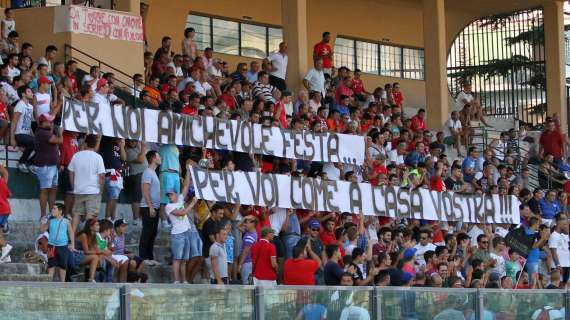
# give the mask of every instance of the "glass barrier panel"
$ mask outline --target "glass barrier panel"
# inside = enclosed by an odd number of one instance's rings
[[[65,286],[54,283],[47,285],[22,285],[11,283],[3,283],[0,287],[0,319],[14,319],[23,320],[52,319],[89,320],[95,319],[120,320],[120,310],[121,304],[119,287],[102,287],[97,285],[83,286]]]
[[[561,290],[483,290],[479,292],[483,297],[483,314],[482,319],[506,319],[510,320],[527,319],[565,319],[565,291]]]
[[[262,288],[260,295],[260,307],[265,319],[285,320],[296,319],[339,319],[362,320],[373,319],[373,301],[371,297],[373,292],[371,288],[352,288],[353,290],[345,288],[328,288],[324,287],[308,289],[304,287],[282,286],[277,288]]]
[[[189,319],[252,320],[254,316],[254,287],[240,286],[181,285],[170,285],[154,286],[129,286],[130,300],[130,318],[139,320],[148,319]]]
[[[435,289],[417,288],[387,288],[377,289],[377,298],[382,320],[399,320],[403,319],[414,320],[424,320],[463,319],[474,319],[476,307],[476,290]]]

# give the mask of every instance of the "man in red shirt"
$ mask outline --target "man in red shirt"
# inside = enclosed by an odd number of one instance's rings
[[[541,134],[539,142],[540,146],[539,151],[539,157],[542,159],[544,155],[549,153],[553,155],[555,165],[560,166],[563,161],[563,156],[567,154],[567,146],[565,140],[560,131],[556,129],[556,123],[551,120],[546,123],[545,127],[545,131]]]
[[[326,246],[332,244],[336,244],[337,241],[335,235],[334,231],[335,227],[335,222],[331,217],[330,219],[324,222],[324,228],[321,232],[319,236],[320,239],[324,246]]]
[[[314,46],[313,55],[313,60],[319,59],[319,58],[323,60],[323,72],[332,75],[333,59],[334,54],[332,48],[329,44],[331,36],[330,37],[330,32],[324,32],[322,35],[322,41],[318,43]]]
[[[400,85],[398,82],[394,82],[392,88],[392,94],[395,105],[399,106],[403,111],[403,105],[404,97],[401,91],[400,90]]]
[[[200,103],[201,98],[200,98],[199,94],[195,93],[193,93],[189,98],[189,103],[186,105],[181,109],[181,113],[186,115],[193,116],[197,116],[199,111]]]
[[[269,227],[264,227],[261,231],[262,238],[251,247],[252,256],[252,270],[254,285],[268,285],[270,286],[277,285],[277,266],[278,268],[276,249],[275,245],[271,243],[274,237],[274,230]]]
[[[310,236],[306,243],[300,242],[293,248],[293,259],[288,259],[284,265],[283,279],[285,285],[315,285],[315,274],[321,265],[319,256],[312,251],[310,243],[311,241]],[[308,255],[310,259],[307,258]]]
[[[71,94],[76,95],[74,94],[78,92],[78,87],[77,80],[75,74],[77,70],[77,62],[73,60],[69,60],[66,64],[66,69],[65,73],[66,77],[70,80],[72,88],[75,91]]]
[[[418,114],[411,118],[411,129],[415,132],[421,131],[422,133],[425,129],[426,131],[425,114],[425,109],[419,109]]]

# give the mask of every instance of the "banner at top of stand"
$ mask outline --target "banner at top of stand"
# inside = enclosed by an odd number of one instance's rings
[[[241,120],[226,120],[218,118],[201,116],[195,117],[153,109],[135,108],[127,106],[112,106],[107,103],[87,103],[72,99],[65,98],[63,109],[62,126],[66,130],[157,143],[182,145],[273,156],[283,158],[323,162],[336,162],[359,165],[363,163],[365,158],[365,141],[363,136],[332,133],[317,133],[305,130],[299,131],[264,126]]]

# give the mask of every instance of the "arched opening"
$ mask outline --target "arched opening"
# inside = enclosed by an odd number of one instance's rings
[[[494,15],[477,20],[468,25],[457,35],[448,55],[448,86],[453,98],[462,90],[462,83],[471,82],[474,91],[478,96],[488,115],[506,118],[515,118],[534,124],[541,123],[546,115],[546,84],[544,54],[544,22],[542,9],[538,8],[506,14]],[[455,105],[453,109],[461,109],[461,105]]]

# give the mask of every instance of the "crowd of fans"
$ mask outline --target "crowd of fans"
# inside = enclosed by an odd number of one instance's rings
[[[570,263],[566,172],[570,171],[566,148],[567,138],[562,134],[556,117],[548,118],[535,153],[527,158],[517,154],[514,142],[527,133],[511,131],[502,133],[501,138],[480,150],[472,145],[473,127],[479,122],[487,126],[483,108],[468,82],[457,98],[457,106],[443,128],[427,128],[425,109],[409,112],[404,107],[406,99],[399,82],[368,90],[361,79],[360,71],[334,65],[330,34],[326,32],[314,48],[314,64],[302,81],[304,89],[294,93],[287,86],[287,43],[280,43],[279,50],[263,60],[237,64],[234,71],[209,48],[199,53],[193,39],[194,29],[185,29],[181,54],[173,51],[171,37],[163,37],[161,47],[144,55],[145,74],[134,74],[132,87],[120,86],[112,73],[103,73],[95,65],[80,80],[77,61],[56,61],[58,48],[49,45],[40,59],[32,59],[32,44],[20,44],[15,22],[8,33],[3,28],[2,64],[0,68],[0,135],[11,151],[22,150],[18,170],[38,176],[42,233],[38,238],[37,252],[45,259],[50,275],[57,269],[62,282],[84,266],[88,281],[144,281],[143,265],[156,264],[154,242],[159,232],[169,232],[172,263],[172,281],[176,283],[327,285],[523,288],[564,288],[569,277]],[[188,166],[200,166],[211,169],[271,172],[369,183],[379,185],[470,193],[513,195],[520,200],[521,225],[497,225],[400,219],[335,212],[320,212],[208,202],[196,199]],[[366,141],[366,160],[363,165],[313,162],[183,146],[156,144],[63,131],[58,125],[63,97],[102,104],[126,104],[118,95],[132,94],[142,106],[194,116],[199,115],[248,121],[281,128],[362,135]],[[523,228],[535,241],[527,258],[506,246],[505,235],[513,228]],[[8,174],[2,167],[0,183],[0,225],[9,233]],[[138,254],[127,250],[125,240],[128,225],[142,225]],[[132,207],[133,221],[116,218],[117,202],[121,194]],[[540,163],[540,188],[531,188],[528,163]],[[97,221],[103,197],[106,201],[105,218]],[[55,203],[58,190],[64,195],[64,204]]]

